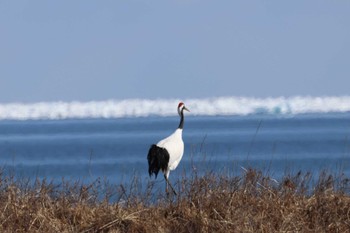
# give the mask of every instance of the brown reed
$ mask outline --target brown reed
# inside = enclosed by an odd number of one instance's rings
[[[178,196],[168,196],[155,190],[152,183],[148,183],[147,187],[140,188],[140,182],[139,178],[134,178],[130,185],[111,185],[100,179],[87,185],[79,182],[70,182],[63,180],[59,184],[42,180],[31,182],[25,179],[19,180],[4,175],[0,175],[0,232],[350,232],[350,210],[349,179],[341,174],[337,177],[324,172],[312,183],[312,174],[300,172],[288,175],[277,181],[257,170],[247,169],[239,176],[218,175],[210,172],[202,176],[194,174],[191,178],[183,177],[175,184],[178,190]]]

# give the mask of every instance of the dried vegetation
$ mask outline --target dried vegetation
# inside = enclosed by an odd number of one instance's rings
[[[348,178],[341,176],[335,177],[324,172],[315,180],[310,173],[299,173],[285,176],[282,180],[276,181],[259,171],[248,169],[240,176],[228,176],[209,173],[203,176],[194,175],[190,178],[181,177],[175,185],[178,190],[178,196],[168,197],[161,192],[157,191],[150,182],[147,187],[140,187],[141,183],[135,177],[129,186],[113,185],[97,180],[89,185],[63,181],[59,184],[50,183],[45,180],[33,182],[18,180],[2,175],[0,179],[0,232],[350,232],[350,211],[349,182]]]

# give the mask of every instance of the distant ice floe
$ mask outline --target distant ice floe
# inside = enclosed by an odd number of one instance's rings
[[[297,96],[295,97],[262,98],[242,97],[225,97],[194,99],[157,99],[153,100],[145,99],[136,99],[114,100],[101,101],[79,102],[75,101],[71,102],[51,102],[29,103],[12,103],[0,104],[0,120],[56,119],[99,118],[143,117],[152,116],[173,116],[177,114],[176,108],[179,101],[185,102],[187,107],[191,110],[191,115],[201,115],[205,116],[224,115],[274,114],[289,115],[312,113],[350,112],[350,96],[332,97],[313,97]]]

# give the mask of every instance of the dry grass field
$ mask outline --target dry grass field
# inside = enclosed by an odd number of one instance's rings
[[[48,182],[44,180],[33,182],[26,180],[19,180],[1,175],[0,182],[0,232],[182,232],[350,232],[350,212],[349,179],[341,175],[335,177],[324,172],[311,180],[312,174],[300,172],[286,176],[277,182],[259,171],[248,169],[239,176],[233,177],[208,173],[202,177],[195,174],[190,178],[181,178],[175,184],[178,195],[168,197],[161,192],[155,190],[151,182],[145,187],[141,187],[137,178],[128,186],[115,184],[109,185],[98,179],[89,185],[63,181],[59,184]]]

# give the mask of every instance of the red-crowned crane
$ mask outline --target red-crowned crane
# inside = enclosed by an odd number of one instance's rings
[[[180,122],[178,128],[171,135],[155,144],[151,145],[148,154],[147,158],[149,167],[148,171],[150,176],[150,178],[154,172],[156,179],[160,169],[163,172],[166,183],[166,192],[168,195],[168,186],[170,186],[174,194],[176,195],[175,191],[168,179],[170,171],[176,169],[182,158],[184,150],[184,143],[182,139],[182,134],[184,123],[184,110],[189,111],[185,106],[183,102],[178,103],[178,113],[180,117]]]

